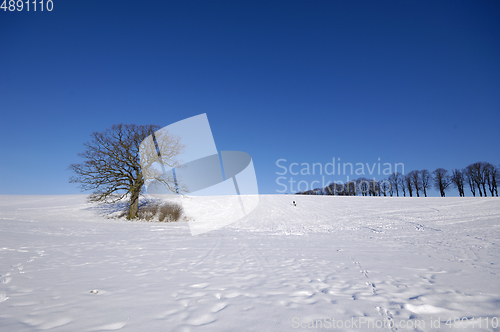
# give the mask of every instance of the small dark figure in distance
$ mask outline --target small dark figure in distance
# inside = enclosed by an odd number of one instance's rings
[[[294,200],[292,204],[294,205],[292,206],[296,206],[296,202]]]

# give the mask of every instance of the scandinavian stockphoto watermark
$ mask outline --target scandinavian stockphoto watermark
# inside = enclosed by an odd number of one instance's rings
[[[218,151],[211,130],[206,114],[201,114],[164,127],[148,136],[140,145],[141,166],[148,195],[162,200],[173,201],[184,206],[190,217],[189,226],[192,235],[197,235],[221,228],[240,219],[255,209],[259,202],[257,182],[252,159],[247,153],[238,151]]]
[[[332,162],[325,163],[289,162],[286,158],[278,159],[275,164],[280,169],[274,174],[278,175],[275,182],[280,188],[275,191],[279,193],[287,193],[304,192],[317,189],[323,189],[332,184],[343,187],[348,185],[357,179],[362,178],[365,180],[356,182],[357,189],[361,192],[368,189],[367,182],[384,178],[395,172],[399,172],[404,174],[404,164],[383,162],[378,158],[376,162],[366,163],[359,162],[355,163],[341,161],[341,158],[332,157]],[[330,178],[334,176],[341,177],[345,177],[345,181],[341,180],[334,181]],[[382,183],[390,184],[386,181],[382,180]],[[301,177],[299,181],[297,177]],[[312,180],[303,179],[308,178]]]

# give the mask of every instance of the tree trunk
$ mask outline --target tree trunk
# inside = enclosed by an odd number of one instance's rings
[[[487,197],[487,193],[484,181],[482,184],[483,187],[484,197]]]
[[[140,188],[134,187],[132,188],[131,189],[131,196],[130,201],[129,212],[127,218],[128,219],[133,219],[137,217],[138,211],[138,207]]]
[[[144,180],[141,172],[137,171],[136,175],[137,177],[134,182],[131,186],[130,191],[131,196],[130,199],[129,213],[128,214],[127,219],[133,219],[137,217],[138,215],[138,209],[139,197],[142,187],[144,184]]]

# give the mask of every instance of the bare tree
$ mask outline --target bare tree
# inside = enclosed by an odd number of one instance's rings
[[[380,197],[382,193],[381,182],[382,181],[378,181],[374,179],[373,182],[375,189],[375,196],[379,196]]]
[[[440,168],[438,168],[433,172],[434,176],[434,184],[435,188],[439,190],[441,195],[441,197],[445,197],[445,191],[449,186],[451,184],[451,180],[446,169]],[[461,194],[460,192],[460,196],[462,196]]]
[[[405,175],[401,174],[398,179],[397,181],[398,183],[398,188],[403,192],[403,196],[406,197],[406,183],[405,179],[406,179]]]
[[[426,196],[427,198],[427,189],[430,188],[431,184],[432,176],[430,172],[426,169],[419,171],[420,175],[420,179],[421,187],[423,190],[425,198]]]
[[[464,173],[465,179],[466,179],[472,194],[473,194],[474,198],[476,195],[476,183],[474,177],[471,170],[468,168],[467,167],[464,171]]]
[[[357,184],[357,186],[362,196],[367,196],[368,194],[369,189],[370,185],[370,181],[367,179],[362,177],[356,180]]]
[[[77,175],[70,178],[70,183],[80,183],[81,190],[94,190],[89,197],[89,201],[107,203],[116,202],[128,196],[130,200],[129,209],[127,218],[131,219],[137,217],[139,196],[145,183],[145,176],[150,179],[155,178],[174,190],[173,179],[162,177],[160,171],[154,172],[151,166],[155,161],[174,168],[178,166],[175,157],[183,148],[178,137],[170,136],[168,132],[156,137],[156,144],[146,144],[139,155],[139,150],[144,139],[160,128],[154,125],[135,125],[117,124],[101,133],[95,132],[91,134],[92,140],[84,144],[86,151],[78,155],[86,160],[81,163],[68,166]],[[157,145],[164,153],[160,156],[157,151]],[[144,174],[141,165],[141,161],[144,168],[148,174]]]
[[[356,188],[356,181],[354,180],[352,180],[346,183],[346,191],[347,189],[346,195],[349,196],[356,196],[357,191]]]
[[[332,184],[328,185],[325,189],[326,195],[335,195],[334,189],[335,185],[333,182]]]
[[[498,198],[498,193],[497,184],[500,176],[500,172],[499,169],[492,164],[490,163],[486,163],[485,167],[487,184],[492,197],[496,195]]]
[[[452,184],[458,189],[460,198],[465,196],[464,189],[464,185],[466,178],[466,171],[464,170],[456,169],[452,171],[452,175],[450,179]]]
[[[416,193],[417,197],[420,197],[420,191],[422,188],[422,184],[420,176],[419,171],[414,170],[409,173],[408,174],[410,181],[410,186],[412,186]]]
[[[494,178],[494,187],[496,195],[497,198],[498,196],[498,189],[497,185],[500,179],[500,168],[495,166],[494,168],[495,170],[493,180]]]
[[[369,191],[368,189],[369,196],[380,196],[380,188],[379,183],[377,180],[373,179],[371,180],[369,180]]]
[[[390,194],[391,198],[393,196],[393,192],[397,189],[394,188],[398,187],[396,178],[394,173],[392,173],[388,178],[388,180],[391,184],[390,190]],[[397,195],[399,194],[397,193],[396,193]]]
[[[383,196],[387,196],[387,193],[389,193],[391,197],[393,196],[393,192],[391,183],[390,182],[386,180],[382,180],[379,185],[381,190],[381,194],[382,192]]]
[[[346,184],[342,183],[344,182],[338,181],[340,182],[334,182],[329,185],[326,189],[327,195],[334,195],[341,196],[345,196],[347,195],[346,188]]]
[[[412,197],[413,193],[413,187],[411,173],[408,173],[405,177],[405,186],[408,191],[410,197]]]
[[[492,164],[493,168],[492,171],[490,174],[491,179],[495,194],[496,197],[498,197],[498,183],[500,179],[500,168],[493,165]]]
[[[486,198],[487,194],[486,190],[487,176],[487,163],[483,162],[477,162],[466,167],[467,174],[477,187],[479,193],[482,198],[483,194]]]
[[[391,174],[388,179],[391,186],[391,197],[392,195],[392,191],[395,191],[397,196],[399,197],[399,194],[401,179],[403,177],[401,173],[397,172],[395,172]]]

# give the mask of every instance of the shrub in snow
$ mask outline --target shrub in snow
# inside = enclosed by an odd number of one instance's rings
[[[159,208],[159,221],[178,221],[182,214],[182,207],[179,205],[172,203],[163,203]]]
[[[159,204],[155,202],[151,202],[139,207],[138,214],[138,219],[149,221],[155,217],[158,211],[158,206]]]
[[[179,220],[182,215],[183,211],[182,207],[179,205],[174,203],[168,202],[160,203],[162,202],[148,202],[148,203],[140,207],[138,213],[138,219],[149,221],[151,221],[157,218],[158,221],[163,222],[175,221]]]

